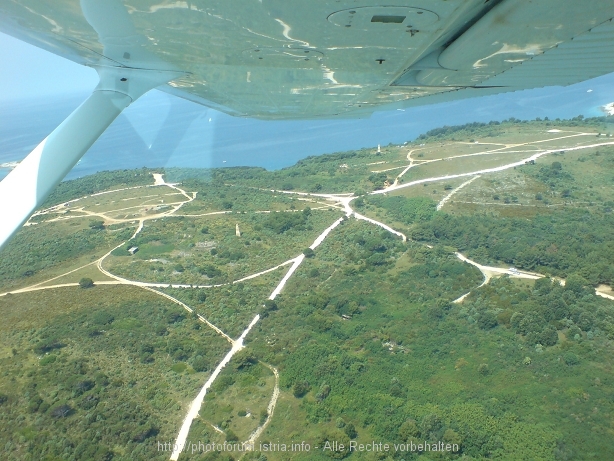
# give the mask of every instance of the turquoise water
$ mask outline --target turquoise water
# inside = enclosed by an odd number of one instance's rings
[[[614,74],[568,87],[539,89],[409,109],[375,113],[370,118],[354,120],[282,121],[263,121],[235,118],[153,90],[127,109],[110,127],[69,174],[68,178],[83,176],[97,171],[129,168],[175,166],[187,167],[260,166],[270,169],[284,168],[307,156],[408,141],[431,128],[477,121],[485,122],[510,118],[532,119],[536,117],[569,118],[582,114],[586,116],[600,116],[600,105],[614,101]],[[87,96],[76,95],[55,100],[32,100],[0,104],[0,163],[21,160]],[[0,178],[7,174],[8,169],[0,169]]]

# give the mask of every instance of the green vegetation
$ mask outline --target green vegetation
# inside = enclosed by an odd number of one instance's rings
[[[90,288],[94,286],[94,283],[92,279],[90,278],[84,277],[79,280],[79,286],[82,288]]]
[[[72,221],[47,223],[40,229],[36,226],[29,226],[22,229],[3,251],[0,260],[0,286],[7,288],[18,284],[22,285],[38,273],[55,265],[87,255],[97,254],[100,256],[113,247],[130,237],[135,229],[127,227],[123,229],[92,229],[86,222]]]
[[[496,217],[484,215],[462,216],[439,214],[430,222],[419,224],[412,232],[412,237],[420,241],[441,243],[452,246],[486,264],[502,262],[529,270],[563,277],[575,273],[580,274],[595,286],[600,283],[614,283],[614,235],[611,231],[614,226],[614,216],[610,213],[598,214],[583,210],[572,209],[567,211],[556,211],[528,218]]]
[[[411,224],[421,222],[428,221],[434,217],[437,203],[427,197],[420,197],[406,198],[398,196],[391,196],[387,197],[377,196],[373,196],[368,199],[368,203],[376,207],[383,208],[391,218],[404,224]]]
[[[219,361],[228,348],[228,344],[211,330],[204,328],[194,329],[201,323],[186,315],[184,310],[161,297],[130,287],[96,287],[88,290],[64,289],[0,298],[3,315],[9,320],[0,327],[4,346],[13,347],[16,353],[0,359],[3,375],[0,379],[1,394],[5,397],[0,414],[0,434],[6,459],[168,459],[168,455],[158,452],[155,439],[171,440],[183,416],[183,410],[206,377],[201,373]],[[24,300],[29,307],[24,313]]]
[[[614,412],[612,381],[614,326],[613,301],[595,295],[598,284],[613,285],[614,147],[579,149],[612,131],[609,118],[567,120],[507,121],[438,128],[407,144],[304,159],[295,166],[272,172],[257,167],[204,170],[170,169],[164,172],[167,181],[178,182],[183,192],[153,184],[150,170],[107,173],[64,183],[46,209],[18,234],[0,259],[0,285],[13,292],[0,297],[3,320],[0,327],[0,443],[10,459],[167,460],[170,453],[157,451],[157,441],[173,441],[190,403],[232,344],[201,319],[206,319],[230,338],[238,338],[257,313],[261,316],[237,353],[214,381],[187,438],[190,443],[243,442],[268,419],[278,371],[280,392],[272,418],[256,443],[307,441],[313,446],[310,453],[253,452],[243,460],[329,459],[402,460],[604,460],[614,458],[611,416]],[[460,446],[458,453],[366,453],[313,449],[328,442],[449,443]],[[554,152],[522,166],[484,175],[456,191],[468,176],[436,181],[375,195],[368,192],[413,179],[475,171],[485,166],[508,164],[543,148]],[[350,207],[407,235],[407,242],[383,228],[355,218],[344,219],[314,251],[310,248],[317,236],[343,215],[342,206],[315,193],[355,192]],[[109,272],[130,280],[160,283],[157,294],[139,286],[107,285],[95,262],[118,245],[100,264]],[[306,256],[277,298],[267,299],[292,265],[276,267],[301,255]],[[492,270],[487,284],[477,267],[458,259],[457,251],[478,263],[508,270],[507,276]],[[239,459],[240,453],[182,453],[186,460]],[[36,290],[54,284],[72,284],[68,287],[18,292],[17,288],[35,285]],[[523,278],[511,267],[548,276],[536,279]],[[195,310],[191,313],[161,295],[167,295]],[[91,197],[92,193],[126,187],[131,189]],[[438,201],[455,191],[439,212]],[[131,240],[141,219],[144,227]],[[400,178],[411,160],[417,163]],[[304,196],[271,190],[300,191]]]

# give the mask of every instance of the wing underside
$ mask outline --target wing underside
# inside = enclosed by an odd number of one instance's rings
[[[285,0],[229,0],[214,2],[207,0],[161,0],[157,3],[141,0],[0,0],[0,30],[23,40],[84,65],[179,71],[182,75],[159,89],[238,116],[278,119],[347,116],[370,113],[380,107],[403,107],[544,86],[571,84],[614,71],[614,0],[539,0],[428,0],[398,1],[391,6],[372,1],[332,1],[289,2]],[[101,36],[97,22],[106,21],[105,36]]]

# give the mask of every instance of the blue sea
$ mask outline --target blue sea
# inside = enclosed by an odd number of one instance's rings
[[[614,73],[600,78],[563,88],[545,88],[401,110],[377,112],[365,119],[300,121],[264,121],[236,118],[154,90],[130,106],[107,130],[69,174],[67,180],[99,171],[143,167],[200,167],[259,166],[269,169],[278,169],[289,166],[308,156],[408,141],[433,128],[476,121],[485,122],[513,117],[521,119],[548,118],[570,118],[578,115],[591,116],[603,115],[599,107],[614,101]],[[85,93],[66,96],[33,100],[0,102],[0,164],[21,160],[73,110],[86,98]],[[8,169],[0,167],[0,179],[8,173]]]

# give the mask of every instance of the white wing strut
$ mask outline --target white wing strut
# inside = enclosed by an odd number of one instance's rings
[[[100,76],[100,83],[89,98],[80,106],[57,128],[46,138],[0,183],[0,250],[17,231],[105,130],[127,106],[147,91],[178,76],[178,72],[168,71],[146,70],[117,67],[102,67],[97,69]]]

